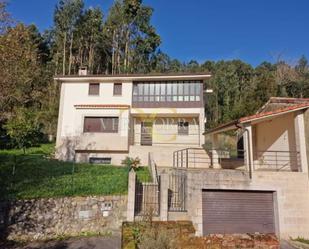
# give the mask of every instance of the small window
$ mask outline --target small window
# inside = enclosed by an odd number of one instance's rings
[[[100,84],[98,83],[90,83],[89,85],[89,89],[88,94],[91,95],[99,95],[100,88]]]
[[[117,96],[122,95],[122,83],[114,83],[114,85],[113,94]]]
[[[94,164],[111,164],[111,157],[90,157],[89,159],[89,163]]]
[[[189,123],[187,122],[178,122],[178,135],[188,135],[189,133]]]
[[[118,117],[85,117],[84,120],[84,133],[88,132],[107,133],[117,133],[118,131],[118,125],[119,121]]]

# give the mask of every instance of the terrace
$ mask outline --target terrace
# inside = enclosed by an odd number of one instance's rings
[[[251,177],[253,171],[274,171],[297,172],[307,172],[308,165],[306,149],[304,113],[309,106],[308,102],[283,107],[270,111],[263,111],[251,116],[245,117],[228,123],[207,131],[205,135],[211,142],[211,148],[207,150],[196,148],[191,148],[175,151],[173,157],[174,167],[187,168],[208,168],[227,169],[244,170],[249,172]],[[226,132],[235,134],[236,138],[235,149],[231,150],[222,149],[219,144],[218,137]]]

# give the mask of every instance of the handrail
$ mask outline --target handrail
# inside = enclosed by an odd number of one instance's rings
[[[198,163],[202,163],[209,164],[210,167],[210,160],[212,160],[208,157],[209,158],[198,156],[203,154],[201,153],[196,153],[196,151],[202,151],[206,153],[205,149],[204,148],[192,147],[188,147],[190,148],[186,148],[178,150],[173,152],[173,167],[182,168],[190,168],[190,164],[193,163],[194,165]],[[191,150],[195,151],[193,152],[195,153],[190,153]],[[193,158],[193,162],[192,160]],[[203,160],[204,158],[204,162]]]
[[[157,166],[153,158],[153,154],[149,152],[148,157],[149,155],[149,164],[151,175],[152,175],[152,179],[153,183],[157,184],[158,183],[158,179],[159,177],[157,171]]]

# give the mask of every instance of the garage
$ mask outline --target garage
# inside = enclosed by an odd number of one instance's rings
[[[258,191],[215,190],[203,190],[202,195],[203,235],[218,233],[219,234],[246,233],[253,233],[257,232],[262,233],[275,233],[274,199],[274,192]]]

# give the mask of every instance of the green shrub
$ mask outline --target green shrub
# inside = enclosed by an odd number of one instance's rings
[[[123,161],[122,159],[122,164],[130,168],[131,170],[131,168],[136,169],[140,167],[140,159],[138,157],[134,158],[130,157],[127,156]]]

